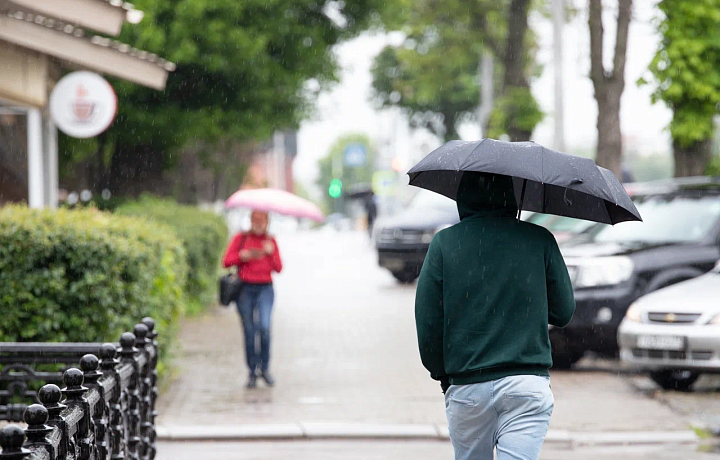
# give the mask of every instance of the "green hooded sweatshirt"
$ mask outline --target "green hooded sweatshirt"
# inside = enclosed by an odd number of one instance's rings
[[[517,220],[517,206],[510,177],[491,174],[465,173],[458,187],[457,204],[461,222],[436,234],[431,243],[418,281],[415,308],[416,325],[421,359],[434,380],[449,379],[450,384],[468,384],[489,381],[513,375],[547,375],[552,363],[548,324],[562,328],[570,322],[575,308],[573,292],[566,266],[552,234],[544,228]]]

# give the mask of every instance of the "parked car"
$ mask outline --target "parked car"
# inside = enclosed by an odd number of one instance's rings
[[[617,336],[618,327],[629,306],[641,296],[657,290],[701,275],[711,270],[720,256],[720,178],[704,177],[663,182],[662,186],[646,187],[634,194],[634,200],[645,222],[628,222],[613,226],[596,224],[561,246],[575,290],[576,311],[570,324],[565,329],[554,328],[550,331],[555,367],[568,367],[581,358],[589,350],[614,356],[618,353]]]
[[[375,236],[379,265],[389,270],[396,279],[404,283],[413,282],[418,276],[431,241],[436,232],[459,222],[459,218],[456,203],[452,200],[443,196],[429,191],[421,190],[412,200],[404,211],[393,217],[383,220],[376,229]]]
[[[544,227],[549,230],[555,237],[558,243],[562,243],[569,240],[578,234],[595,225],[593,222],[574,218],[547,214],[535,213],[522,220]]]
[[[394,217],[380,221],[376,224],[374,238],[378,252],[379,265],[390,270],[394,277],[404,283],[411,283],[417,278],[432,238],[437,231],[455,224],[459,219],[455,202],[439,194],[422,190],[413,199],[405,211]],[[564,241],[592,226],[592,222],[566,217],[524,211],[521,219],[544,227],[551,231],[559,242]]]
[[[631,305],[619,328],[618,338],[621,359],[649,372],[650,377],[664,389],[687,390],[704,372],[720,373],[720,262],[715,269],[707,274],[657,291],[641,298]]]

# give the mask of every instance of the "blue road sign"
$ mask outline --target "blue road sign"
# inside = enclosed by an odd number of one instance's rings
[[[365,165],[367,161],[367,151],[365,145],[357,143],[346,145],[344,152],[344,162],[345,166],[353,168],[354,167],[360,167]]]

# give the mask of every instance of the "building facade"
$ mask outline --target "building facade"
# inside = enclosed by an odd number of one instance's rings
[[[137,22],[143,15],[129,4],[119,0],[0,0],[0,204],[13,201],[26,201],[30,207],[56,207],[58,200],[58,165],[57,130],[48,113],[48,101],[54,86],[64,73],[75,70],[87,70],[125,80],[158,90],[164,90],[169,72],[176,68],[173,64],[154,54],[143,51],[95,33],[117,36],[125,22]]]

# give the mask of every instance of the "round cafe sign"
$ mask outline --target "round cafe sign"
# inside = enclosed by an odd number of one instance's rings
[[[49,105],[51,117],[58,128],[69,136],[77,138],[88,138],[96,136],[104,131],[112,124],[117,112],[117,97],[111,85],[102,77],[96,73],[85,71],[79,71],[68,74],[58,82],[52,92]]]

